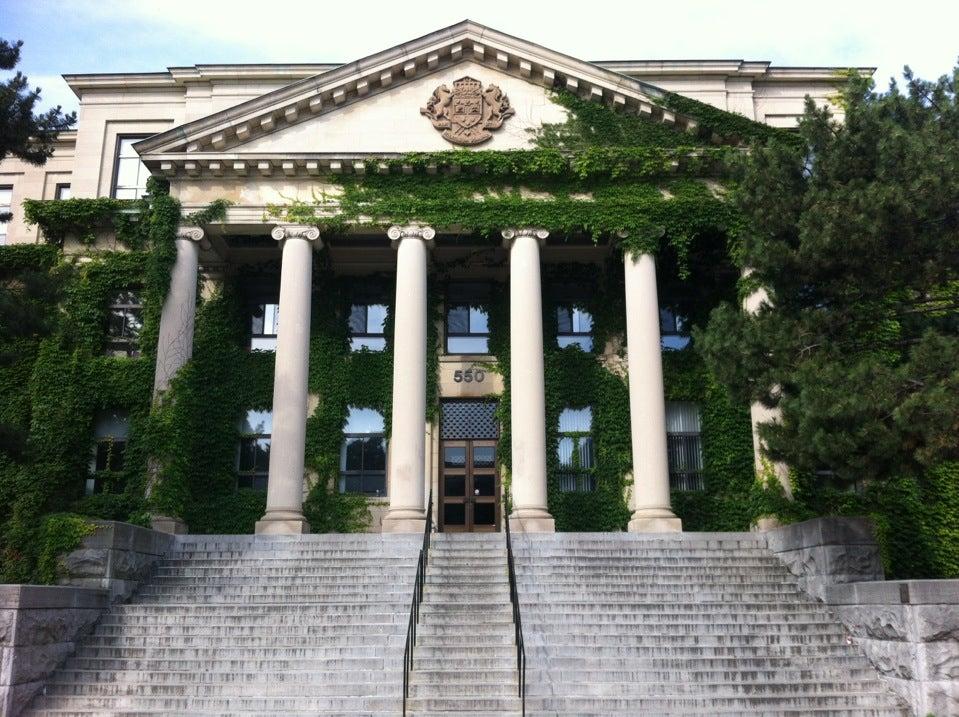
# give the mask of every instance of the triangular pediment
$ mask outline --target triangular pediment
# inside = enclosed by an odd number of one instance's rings
[[[469,20],[332,70],[140,141],[135,147],[151,170],[166,174],[225,174],[257,171],[313,174],[328,171],[347,171],[373,156],[463,148],[431,125],[431,118],[420,113],[437,88],[468,76],[480,81],[483,90],[496,84],[508,98],[513,112],[483,143],[474,146],[485,149],[516,149],[530,146],[530,129],[548,122],[562,121],[566,113],[548,99],[548,91],[561,88],[610,106],[687,130],[695,129],[695,120],[676,114],[658,103],[663,90],[620,74],[485,27]]]

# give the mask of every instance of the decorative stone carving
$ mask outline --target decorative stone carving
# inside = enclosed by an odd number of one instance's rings
[[[182,226],[177,229],[176,239],[184,239],[196,242],[201,241],[204,237],[205,234],[203,229],[199,227],[187,226]]]
[[[549,231],[543,228],[531,227],[521,227],[517,228],[506,228],[501,231],[501,235],[504,240],[504,245],[508,246],[514,239],[521,237],[532,237],[538,240],[541,244],[549,237]]]
[[[431,242],[435,237],[436,233],[432,227],[420,225],[408,225],[404,226],[394,225],[387,230],[387,236],[395,246],[397,242],[405,238],[416,238],[421,239],[427,242]]]
[[[317,241],[320,237],[320,229],[314,226],[300,225],[280,225],[273,228],[271,235],[274,240],[281,241],[288,239],[302,239],[310,241]]]
[[[465,76],[452,83],[452,91],[445,85],[438,86],[425,106],[419,112],[429,118],[436,129],[441,130],[443,138],[454,144],[465,146],[477,145],[487,141],[492,137],[491,131],[500,128],[505,120],[515,113],[507,97],[498,86],[490,84],[484,91],[481,81]]]

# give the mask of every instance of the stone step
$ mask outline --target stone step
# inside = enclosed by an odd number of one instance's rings
[[[169,712],[192,715],[206,711],[220,715],[247,712],[254,712],[278,714],[303,713],[313,714],[329,712],[348,714],[364,714],[370,711],[391,711],[394,715],[401,709],[401,686],[398,686],[396,697],[320,697],[282,696],[199,697],[195,696],[184,697],[112,696],[62,695],[41,699],[38,704],[39,711],[48,709],[45,705],[51,704],[60,710],[83,710],[104,711],[114,715],[119,711],[144,713]]]

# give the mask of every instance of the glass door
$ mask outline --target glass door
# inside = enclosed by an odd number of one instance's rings
[[[494,532],[499,530],[501,517],[500,486],[496,457],[498,428],[495,417],[496,404],[488,401],[447,401],[442,404],[439,491],[439,526],[441,530],[451,532]]]

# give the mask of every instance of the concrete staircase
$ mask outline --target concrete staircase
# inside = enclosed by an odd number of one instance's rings
[[[617,534],[514,535],[527,655],[528,715],[830,715],[883,717],[910,714],[880,682],[872,668],[827,609],[802,595],[788,571],[751,534],[688,534],[664,536]],[[185,536],[131,603],[114,607],[55,676],[28,713],[36,715],[223,715],[228,714],[399,715],[402,708],[402,656],[420,535],[310,535],[293,537]],[[416,717],[519,715],[516,657],[503,534],[459,535],[434,535],[414,657],[408,709]]]
[[[766,550],[760,537],[749,534],[687,534],[661,536],[622,534],[570,534],[513,536],[528,662],[527,714],[537,715],[739,715],[743,714],[877,716],[910,714],[878,679],[877,674],[826,608],[800,593],[790,573]]]
[[[507,571],[505,535],[501,534],[438,534],[433,537],[414,656],[408,715],[511,715],[520,713],[516,664],[516,649]]]
[[[48,685],[28,715],[229,714],[397,715],[401,709],[402,656],[414,573],[421,536],[369,535],[307,535],[303,536],[190,536],[178,542],[176,552],[161,564],[156,575],[129,604],[115,606]]]

